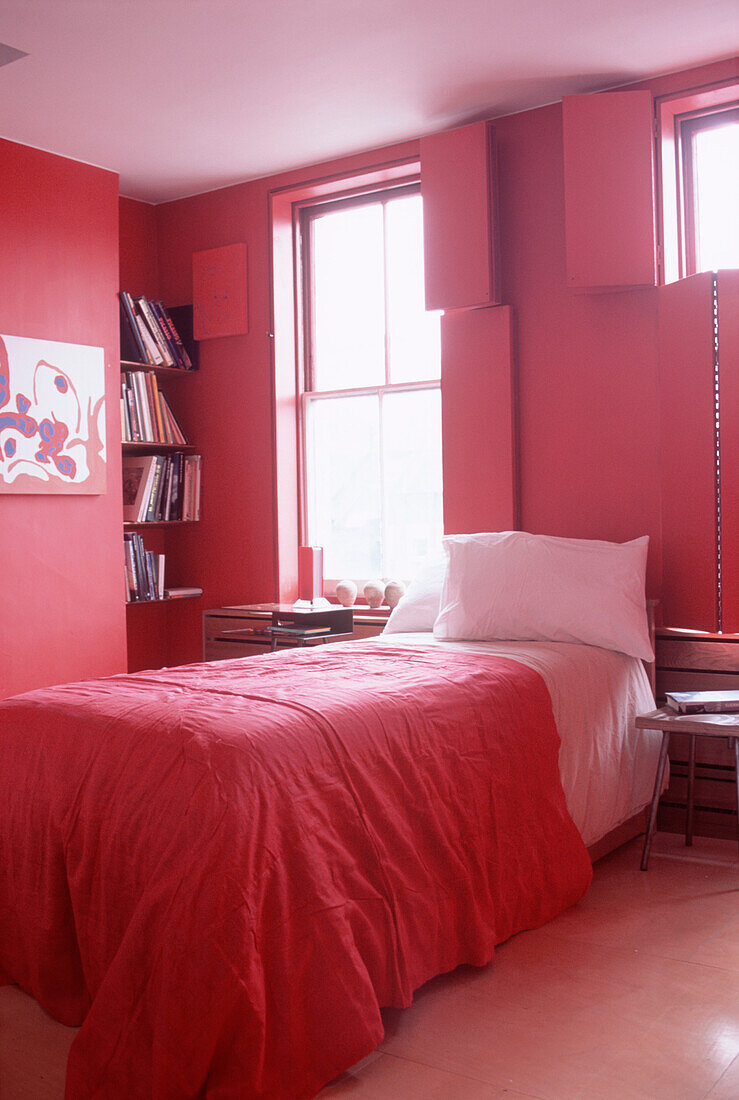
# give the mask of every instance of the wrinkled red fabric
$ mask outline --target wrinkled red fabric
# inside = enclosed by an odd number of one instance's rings
[[[305,1098],[374,1048],[383,1036],[380,1006],[407,1006],[421,983],[462,963],[484,965],[497,944],[520,930],[541,925],[584,895],[592,873],[586,851],[566,809],[557,766],[559,740],[546,687],[537,672],[504,657],[349,643],[268,656],[143,673],[41,690],[1,702],[0,975],[32,994],[58,1021],[82,1026],[72,1045],[67,1074],[67,1098]]]

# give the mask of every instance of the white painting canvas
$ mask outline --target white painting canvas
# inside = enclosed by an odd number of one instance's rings
[[[0,493],[52,493],[103,494],[106,487],[105,385],[105,364],[103,348],[0,335]]]

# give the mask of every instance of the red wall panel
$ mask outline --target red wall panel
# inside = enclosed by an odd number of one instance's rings
[[[426,308],[430,310],[475,307],[499,303],[496,264],[496,190],[493,128],[485,121],[424,138],[420,140],[421,181],[424,209],[425,290]]]
[[[159,289],[156,208],[150,204],[122,197],[119,203],[119,227],[120,233],[119,266],[120,288],[136,295],[143,295],[149,298],[159,298]]]
[[[518,518],[515,445],[512,311],[506,307],[449,312],[442,317],[441,330],[442,362],[442,428],[444,485],[454,487],[444,497],[444,528],[446,533],[469,533],[481,530],[508,530],[516,528]]]
[[[716,530],[713,321],[713,273],[705,273],[659,288],[661,468],[664,546],[662,600],[665,619],[670,625],[712,631],[718,629],[716,595]]]
[[[565,204],[567,248],[567,284],[574,288],[590,288],[651,286],[656,284],[656,250],[655,245],[652,95],[649,91],[626,91],[589,95],[567,96],[563,99]]]
[[[720,399],[722,551],[723,631],[739,633],[739,271],[718,271],[717,282],[718,296],[718,340]]]
[[[561,108],[555,105],[496,121],[500,194],[502,296],[515,310],[519,451],[520,516],[522,529],[563,536],[623,541],[646,534],[650,536],[648,583],[650,595],[658,596],[661,576],[656,311],[656,290],[629,291],[616,294],[573,295],[566,288]]]
[[[0,576],[3,580],[0,607],[0,696],[10,695],[33,687],[117,672],[125,668],[125,650],[121,529],[118,317],[115,297],[118,274],[118,180],[115,174],[13,143],[0,141],[0,223],[3,227],[3,262],[0,274],[0,333],[105,347],[106,364],[108,492],[98,497],[5,495],[1,496]]]

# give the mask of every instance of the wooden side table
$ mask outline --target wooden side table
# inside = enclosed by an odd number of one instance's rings
[[[696,737],[724,738],[734,753],[738,824],[739,828],[739,714],[702,714],[680,715],[666,707],[636,718],[635,724],[638,729],[653,729],[662,730],[663,736],[641,866],[641,870],[646,870],[655,826],[671,733],[686,734],[689,739],[689,753],[686,831],[686,845],[693,845],[693,810],[695,775],[695,749]]]

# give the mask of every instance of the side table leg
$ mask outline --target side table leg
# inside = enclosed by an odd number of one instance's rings
[[[667,757],[670,737],[669,730],[664,730],[652,801],[648,826],[644,846],[641,864],[641,870],[646,871],[657,814],[659,800]]]
[[[689,741],[688,785],[687,802],[686,831],[686,846],[692,846],[693,842],[694,791],[695,779],[695,747],[696,739],[695,735],[689,735]]]

